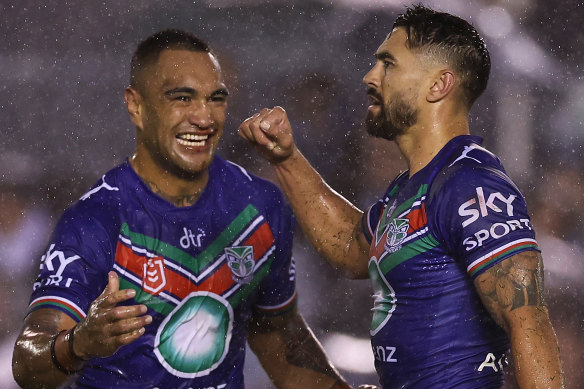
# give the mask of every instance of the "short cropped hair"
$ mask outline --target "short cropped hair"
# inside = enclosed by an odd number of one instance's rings
[[[459,17],[446,13],[436,11],[421,5],[406,8],[406,12],[398,16],[392,28],[401,27],[405,29],[408,37],[408,48],[413,49],[419,49],[432,56],[443,59],[452,67],[461,82],[461,86],[467,107],[470,108],[475,101],[483,92],[486,88],[491,67],[490,56],[484,41],[472,25]]]
[[[159,58],[162,51],[170,49],[185,50],[199,52],[213,53],[207,43],[188,32],[177,29],[168,29],[156,33],[146,38],[139,44],[131,59],[130,78],[130,86],[135,89],[139,88],[140,80],[140,75],[144,69],[155,63]]]

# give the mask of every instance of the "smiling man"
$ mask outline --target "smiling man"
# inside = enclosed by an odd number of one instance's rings
[[[371,278],[374,293],[370,332],[376,368],[383,388],[501,388],[509,346],[516,378],[521,388],[563,388],[563,377],[557,342],[543,298],[543,265],[524,198],[508,176],[498,158],[480,145],[482,140],[469,134],[468,111],[486,87],[490,69],[490,57],[483,40],[471,25],[458,17],[416,5],[398,17],[391,32],[375,53],[376,63],[363,79],[370,99],[366,121],[369,134],[396,142],[409,168],[391,182],[386,192],[364,213],[330,188],[297,149],[287,115],[281,107],[265,109],[246,120],[240,127],[240,135],[251,142],[262,155],[270,161],[304,231],[320,254],[351,278]]]
[[[42,258],[27,317],[15,347],[12,371],[21,387],[130,388],[183,388],[240,389],[244,387],[243,368],[246,339],[278,388],[350,388],[332,366],[296,308],[295,269],[292,257],[293,217],[279,190],[272,184],[247,173],[243,168],[215,156],[224,126],[228,94],[217,59],[205,43],[184,31],[168,30],[150,36],[139,45],[132,59],[130,87],[125,92],[126,107],[137,130],[137,150],[126,162],[106,173],[81,199],[64,213]]]

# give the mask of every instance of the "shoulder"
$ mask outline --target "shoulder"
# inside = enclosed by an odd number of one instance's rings
[[[469,191],[474,192],[476,188],[491,187],[506,187],[511,190],[515,191],[519,191],[513,182],[508,176],[500,160],[491,152],[475,143],[462,146],[452,154],[450,159],[435,177],[431,189],[431,197],[435,197],[440,193],[446,193],[450,196]]]
[[[255,202],[259,201],[267,204],[274,203],[281,204],[283,200],[283,195],[279,188],[273,183],[267,180],[257,176],[249,172],[241,166],[231,161],[216,157],[211,170],[214,180],[218,180],[224,186],[231,189],[227,192],[239,197],[247,195],[250,201]]]
[[[78,200],[65,210],[61,219],[61,223],[69,224],[79,227],[83,226],[87,228],[92,225],[109,225],[115,222],[118,218],[118,209],[122,207],[124,193],[127,185],[126,176],[131,173],[127,171],[129,167],[124,164],[109,171],[101,176],[94,185],[81,196]]]

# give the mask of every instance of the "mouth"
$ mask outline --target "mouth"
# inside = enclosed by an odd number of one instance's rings
[[[369,101],[369,108],[375,107],[381,105],[382,99],[380,95],[374,90],[371,87],[367,92],[368,97]]]
[[[209,134],[194,134],[188,133],[190,134],[180,134],[176,135],[177,142],[181,145],[188,147],[204,147],[209,137]]]

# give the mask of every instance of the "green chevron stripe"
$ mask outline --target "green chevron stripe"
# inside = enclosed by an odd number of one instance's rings
[[[136,295],[134,299],[137,303],[146,305],[149,308],[165,316],[167,316],[173,310],[175,306],[167,302],[156,296],[150,294],[143,290],[132,282],[126,279],[122,276],[119,278],[120,282],[120,289],[132,289],[136,291]]]
[[[182,250],[174,246],[159,240],[131,231],[127,223],[122,224],[120,233],[131,240],[133,244],[144,247],[151,252],[163,256],[181,264],[185,268],[197,275],[212,261],[238,236],[259,212],[254,206],[248,205],[206,249],[195,258]]]
[[[416,240],[404,246],[398,251],[383,258],[380,264],[380,268],[383,274],[386,274],[400,264],[414,257],[430,250],[440,245],[439,242],[429,234],[424,237]]]
[[[238,291],[228,298],[228,300],[232,307],[236,307],[249,295],[268,274],[274,259],[274,255],[270,255],[269,259],[267,261],[255,274],[252,280],[247,284],[241,287]]]
[[[402,203],[395,209],[390,218],[394,218],[396,217],[406,210],[410,208],[415,201],[419,200],[422,196],[426,194],[428,189],[428,185],[426,184],[422,184],[419,189],[416,195]]]

